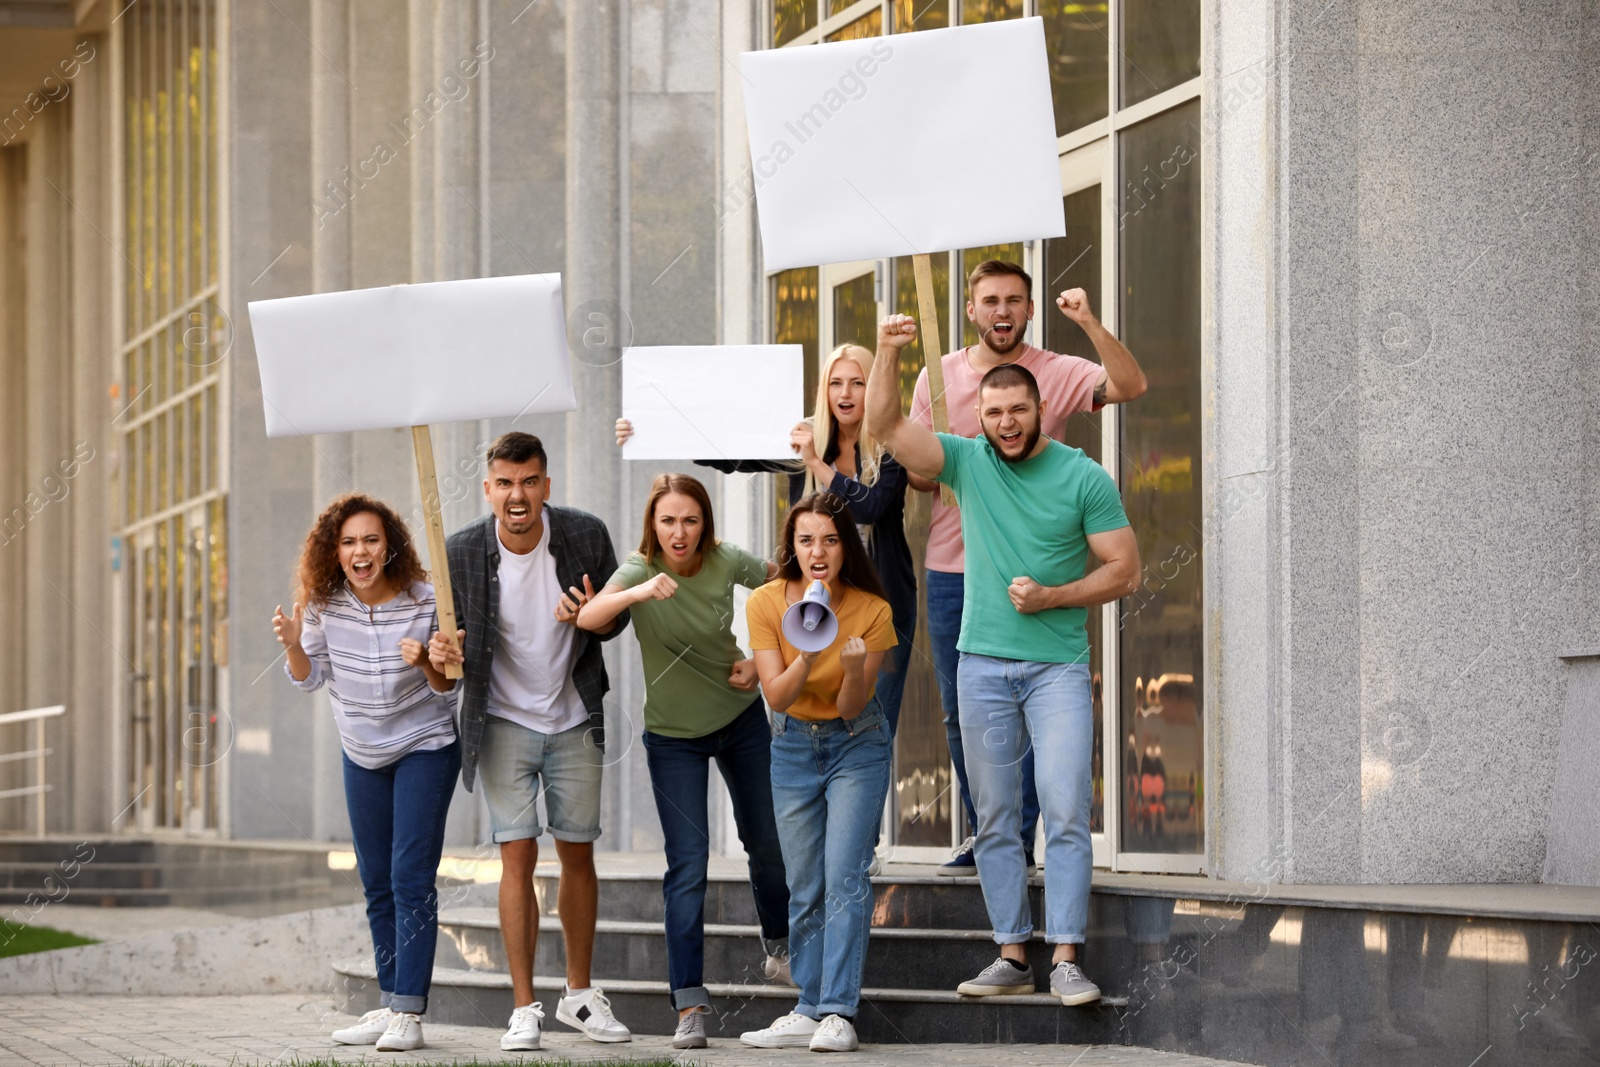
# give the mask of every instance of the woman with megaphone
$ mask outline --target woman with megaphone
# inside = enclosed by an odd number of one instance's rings
[[[917,620],[917,589],[913,563],[903,524],[908,479],[905,470],[866,430],[863,416],[866,388],[872,369],[873,351],[860,345],[847,343],[838,346],[824,359],[818,381],[813,415],[797,424],[791,431],[791,446],[799,458],[793,461],[700,459],[694,463],[728,473],[778,473],[786,475],[789,504],[814,490],[828,491],[846,500],[849,520],[856,524],[891,607],[898,644],[877,675],[873,698],[885,714],[891,739],[897,727]],[[634,434],[632,421],[618,418],[615,435],[619,446]]]
[[[853,1021],[859,1004],[874,892],[868,871],[890,778],[891,737],[885,713],[871,699],[884,654],[897,647],[892,611],[843,498],[826,492],[808,495],[789,508],[778,553],[779,576],[751,594],[746,609],[750,642],[764,695],[773,712],[771,752],[772,794],[790,893],[789,926],[791,972],[800,992],[797,1008],[764,1029],[743,1033],[741,1041],[756,1048],[807,1047],[815,1051],[851,1051],[858,1047]]]
[[[764,975],[788,982],[789,894],[774,815],[770,762],[770,731],[752,661],[743,657],[731,629],[736,584],[755,589],[776,575],[777,567],[715,537],[712,506],[704,485],[686,474],[660,474],[651,486],[640,545],[577,615],[578,627],[603,632],[622,611],[629,610],[641,652],[645,677],[644,746],[669,864],[663,882],[670,997],[679,1019],[674,1048],[706,1048],[705,1021],[711,1002],[703,983],[704,913],[710,840],[707,795],[710,762],[715,760],[728,788],[737,829],[746,852],[765,953]]]

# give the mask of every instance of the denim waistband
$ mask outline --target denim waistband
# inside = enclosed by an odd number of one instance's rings
[[[875,702],[869,702],[867,709],[854,719],[835,718],[822,720],[808,720],[796,718],[781,712],[773,712],[773,735],[781,735],[790,730],[800,731],[815,737],[839,731],[853,737],[872,728],[886,723],[886,716]]]

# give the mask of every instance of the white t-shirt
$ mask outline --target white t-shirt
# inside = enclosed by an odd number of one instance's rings
[[[542,516],[544,534],[535,549],[525,554],[512,553],[501,540],[497,573],[499,587],[498,628],[486,712],[547,735],[561,732],[585,722],[588,714],[572,678],[576,634],[572,626],[556,621],[553,613],[562,593],[553,556],[549,549],[550,530],[548,509]]]

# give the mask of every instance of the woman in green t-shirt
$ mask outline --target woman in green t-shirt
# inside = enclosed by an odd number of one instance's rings
[[[663,888],[671,999],[680,1016],[674,1048],[706,1048],[704,1016],[711,1006],[703,981],[703,913],[710,839],[707,793],[710,762],[715,759],[729,792],[739,836],[749,857],[749,873],[762,932],[765,977],[788,982],[788,889],[774,814],[770,770],[770,729],[752,659],[744,658],[732,633],[735,585],[758,588],[776,574],[777,567],[715,537],[711,502],[704,486],[690,475],[658,474],[646,505],[641,544],[578,615],[578,626],[600,632],[627,608],[641,651],[646,682],[644,744],[668,862]]]

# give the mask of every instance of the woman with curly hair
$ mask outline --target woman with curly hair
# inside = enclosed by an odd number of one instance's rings
[[[789,510],[778,552],[779,574],[750,595],[746,608],[750,644],[764,697],[772,710],[771,781],[777,828],[790,894],[789,925],[791,974],[800,991],[797,1008],[766,1028],[741,1034],[743,1044],[765,1048],[808,1047],[813,1051],[854,1051],[858,1044],[853,1022],[858,1008],[872,912],[873,889],[868,872],[890,778],[890,734],[886,712],[871,699],[881,663],[896,644],[891,607],[843,498],[825,491],[802,498]],[[838,627],[832,643],[819,651],[802,651],[791,642],[781,623],[786,612],[818,581],[826,587]]]
[[[342,744],[345,791],[359,873],[363,884],[381,994],[381,1007],[331,1036],[342,1044],[372,1044],[386,1052],[422,1047],[421,1016],[427,1007],[437,934],[436,874],[442,850],[446,817],[460,767],[460,747],[448,692],[454,684],[434,669],[426,655],[426,640],[437,629],[435,595],[403,520],[387,504],[358,493],[336,498],[317,519],[307,537],[297,567],[298,598],[287,615],[279,604],[273,619],[274,632],[287,653],[286,671],[295,687],[309,692],[327,685]]]

